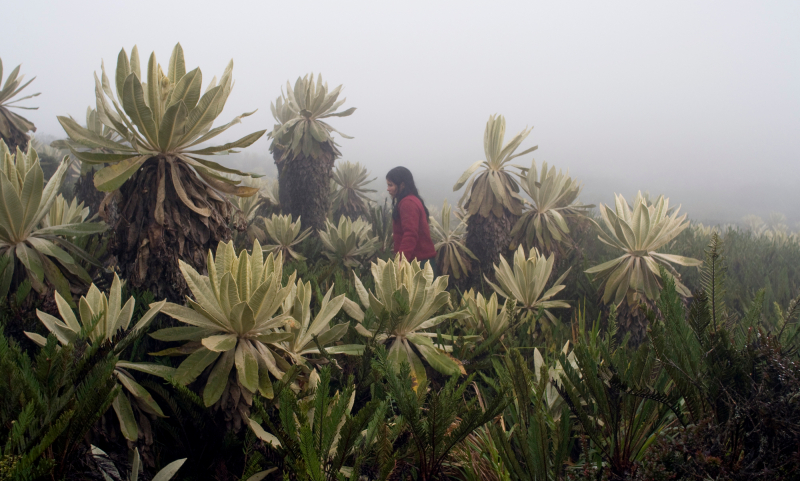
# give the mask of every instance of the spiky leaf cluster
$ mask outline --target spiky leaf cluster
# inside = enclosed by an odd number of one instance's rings
[[[42,171],[36,151],[30,145],[26,154],[18,148],[15,156],[11,153],[4,142],[0,141],[0,210],[0,255],[8,257],[10,261],[0,275],[0,295],[4,296],[9,292],[17,263],[25,269],[25,276],[37,292],[45,292],[45,280],[71,301],[70,283],[91,284],[91,277],[73,256],[89,259],[89,256],[63,236],[82,236],[103,232],[107,228],[106,224],[78,222],[42,227],[41,222],[50,212],[57,199],[57,193],[70,162],[66,157],[45,186]]]
[[[459,279],[469,273],[471,269],[470,259],[477,260],[476,256],[465,245],[466,223],[463,219],[458,219],[458,223],[455,228],[451,228],[451,208],[446,199],[441,212],[441,224],[432,215],[429,219],[431,236],[435,245],[437,265],[443,275],[452,274],[455,279]]]
[[[95,460],[99,470],[103,475],[106,480],[122,479],[119,470],[114,466],[109,457],[103,450],[91,444],[91,451],[92,455]],[[183,458],[170,463],[156,473],[151,480],[156,481],[168,481],[172,479],[180,468],[185,462],[187,458]],[[125,478],[129,481],[138,481],[142,467],[142,463],[138,448],[134,448],[130,470],[130,474]]]
[[[331,298],[333,291],[333,285],[327,292],[320,303],[318,312],[312,316],[311,304],[314,294],[310,282],[303,283],[300,279],[292,288],[292,294],[284,300],[283,312],[288,313],[295,322],[282,330],[292,335],[287,340],[273,344],[274,351],[285,355],[295,364],[302,366],[307,371],[314,369],[307,359],[308,356],[320,354],[320,346],[324,349],[326,354],[360,354],[365,346],[359,345],[332,345],[346,335],[350,322],[339,323],[332,326],[329,324],[341,310],[346,302],[348,305],[347,312],[359,311],[358,306],[352,301],[346,298],[344,294]]]
[[[594,221],[601,241],[624,252],[622,256],[586,270],[590,274],[595,274],[595,278],[602,281],[603,303],[618,305],[625,299],[629,305],[634,305],[640,300],[646,299],[653,301],[658,298],[661,286],[659,266],[663,266],[668,274],[674,278],[678,292],[687,298],[691,295],[689,291],[679,280],[680,276],[670,263],[688,266],[699,266],[702,261],[682,256],[656,252],[688,227],[687,214],[678,217],[680,207],[670,214],[669,200],[661,196],[651,204],[639,191],[631,208],[622,195],[616,195],[615,209],[601,204],[600,212],[607,231]]]
[[[536,248],[542,252],[553,252],[563,242],[569,239],[570,231],[567,220],[572,217],[584,216],[586,212],[595,206],[576,203],[583,186],[570,176],[568,172],[564,173],[551,166],[548,170],[548,164],[544,161],[540,172],[534,159],[529,169],[523,169],[519,179],[523,189],[531,198],[530,208],[526,209],[512,230],[511,235],[514,241],[518,243],[523,242],[529,248]]]
[[[55,300],[61,320],[37,309],[37,316],[47,329],[54,334],[63,346],[72,343],[79,339],[87,339],[94,344],[106,341],[113,343],[119,334],[127,332],[134,312],[135,301],[132,297],[122,306],[122,283],[115,273],[108,298],[92,283],[86,296],[81,297],[78,304],[79,317],[75,315],[66,300],[56,291]],[[136,441],[139,437],[139,427],[135,419],[129,397],[134,399],[140,410],[164,418],[163,412],[150,393],[134,379],[128,370],[136,370],[163,377],[170,376],[174,370],[166,366],[149,363],[136,363],[117,361],[114,373],[118,383],[127,393],[122,392],[115,398],[112,405],[116,413],[123,436],[130,441]],[[129,332],[135,333],[145,329],[152,321],[167,301],[153,304]],[[26,332],[27,336],[37,344],[44,347],[48,340],[36,333]]]
[[[343,215],[339,218],[338,225],[326,220],[326,230],[318,233],[325,249],[324,253],[327,258],[344,266],[352,268],[359,267],[373,255],[378,250],[378,238],[372,235],[371,225],[359,217],[353,221]]]
[[[294,88],[287,81],[285,97],[283,93],[271,107],[274,118],[278,123],[270,134],[272,139],[271,150],[280,153],[279,161],[303,156],[318,159],[327,151],[338,157],[339,153],[331,133],[335,132],[345,138],[352,138],[338,131],[322,119],[333,117],[343,117],[351,115],[357,108],[353,107],[341,112],[336,111],[347,99],[338,100],[342,86],[329,90],[327,83],[323,83],[321,74],[315,77],[313,73],[296,80]]]
[[[397,369],[402,362],[409,363],[414,380],[420,384],[427,378],[425,368],[416,351],[435,369],[445,375],[456,375],[465,373],[462,363],[448,354],[452,346],[433,342],[434,338],[453,341],[451,337],[427,331],[449,319],[461,317],[464,311],[439,312],[445,307],[450,308],[450,297],[447,291],[448,276],[435,277],[429,262],[423,269],[418,261],[409,262],[399,253],[394,260],[386,261],[380,259],[370,267],[375,284],[374,291],[367,291],[360,279],[354,273],[354,278],[359,299],[364,308],[371,308],[375,315],[390,318],[385,331],[374,326],[371,331],[362,325],[357,326],[357,331],[389,346],[389,360]]]
[[[266,233],[272,243],[267,244],[263,246],[264,251],[281,255],[285,262],[290,258],[297,260],[305,260],[304,256],[293,249],[311,234],[311,227],[303,230],[301,220],[299,217],[296,222],[292,222],[292,215],[285,215],[273,214],[271,218],[262,218]]]
[[[533,129],[525,129],[514,136],[508,143],[504,144],[504,139],[506,122],[502,115],[491,115],[487,123],[484,135],[485,160],[477,161],[464,172],[453,187],[454,192],[466,185],[466,189],[458,205],[463,205],[469,215],[479,215],[486,218],[491,214],[498,218],[504,216],[504,209],[517,216],[522,215],[523,200],[519,193],[519,184],[507,169],[509,161],[536,150],[538,145],[515,154],[516,150]],[[477,175],[472,177],[479,169],[483,169]]]
[[[535,249],[530,250],[530,256],[526,256],[521,245],[515,253],[513,259],[513,267],[501,256],[500,265],[494,265],[497,284],[487,281],[494,290],[503,298],[516,300],[516,309],[535,314],[540,308],[553,323],[557,320],[549,310],[555,308],[569,308],[569,304],[565,301],[551,300],[557,293],[564,289],[565,285],[561,284],[568,274],[569,269],[565,272],[553,283],[549,289],[545,290],[553,270],[554,256],[546,257]]]
[[[377,192],[373,189],[367,189],[366,185],[377,179],[368,180],[369,174],[365,166],[358,162],[353,163],[346,161],[335,166],[332,179],[335,186],[332,193],[332,206],[334,218],[343,215],[353,219],[368,214],[368,206],[369,200],[365,194]]]
[[[253,195],[256,190],[220,174],[249,175],[208,160],[202,156],[227,154],[250,145],[261,137],[266,131],[256,132],[224,145],[200,148],[199,144],[209,141],[254,112],[244,113],[225,125],[212,128],[212,124],[222,111],[233,86],[232,73],[233,61],[228,64],[218,84],[215,76],[202,94],[202,74],[199,68],[187,72],[182,48],[178,43],[173,50],[166,75],[153,52],[148,61],[146,78],[142,77],[138,49],[134,47],[129,57],[123,48],[118,57],[115,80],[116,96],[103,66],[101,78],[95,77],[96,113],[100,122],[121,137],[119,142],[97,133],[96,129],[85,128],[69,117],[58,117],[59,121],[72,141],[93,149],[103,149],[101,153],[73,150],[73,154],[83,162],[91,165],[109,164],[95,174],[95,185],[100,190],[109,192],[117,189],[128,179],[150,158],[157,157],[164,160],[171,171],[174,187],[184,205],[201,215],[210,215],[194,204],[184,188],[177,164],[183,161],[210,186],[224,193],[244,196]],[[163,186],[158,185],[159,206],[163,201]]]
[[[0,59],[0,84],[2,88],[0,92],[0,139],[14,146],[23,146],[28,142],[27,131],[36,131],[34,124],[18,114],[9,110],[11,108],[30,110],[35,110],[39,107],[24,107],[16,104],[21,101],[40,95],[40,92],[15,99],[14,98],[33,81],[35,77],[24,83],[24,75],[19,75],[20,65],[13,69],[6,79],[5,84],[2,84],[3,74],[3,68],[2,59]]]
[[[462,301],[467,310],[468,316],[463,320],[467,325],[477,330],[485,332],[488,337],[502,332],[508,329],[515,309],[515,301],[511,300],[500,306],[498,300],[497,294],[493,293],[487,300],[480,291],[477,294],[471,289],[463,295]]]
[[[84,206],[83,202],[79,202],[75,198],[69,203],[60,193],[56,198],[50,209],[41,222],[42,227],[48,227],[72,224],[79,224],[85,222],[89,215],[89,208]]]
[[[373,449],[378,432],[377,425],[383,422],[388,403],[376,400],[369,402],[355,414],[351,414],[355,399],[355,387],[351,378],[342,392],[331,395],[331,369],[325,366],[321,372],[318,382],[309,397],[302,397],[287,387],[288,382],[281,383],[275,396],[280,399],[280,420],[273,420],[263,408],[259,410],[262,418],[260,423],[255,419],[249,419],[249,427],[257,437],[281,454],[287,464],[285,472],[290,471],[300,480],[323,481],[345,479],[344,473],[348,473],[350,479],[360,479],[360,467]]]
[[[235,365],[238,385],[251,395],[258,392],[266,396],[272,396],[272,388],[268,373],[281,377],[283,373],[276,365],[276,361],[267,345],[288,339],[292,334],[274,331],[293,321],[289,313],[279,312],[285,300],[291,294],[295,274],[290,275],[289,285],[282,284],[283,262],[281,255],[269,255],[265,260],[261,246],[256,239],[251,254],[244,250],[237,256],[232,242],[218,244],[216,254],[209,252],[207,258],[208,277],[201,275],[188,264],[181,261],[180,269],[195,299],[187,298],[188,307],[169,303],[162,308],[162,312],[189,326],[161,329],[150,336],[163,341],[189,341],[181,347],[160,354],[189,355],[176,370],[175,379],[184,384],[189,384],[208,368],[211,368],[203,393],[203,400],[208,407],[219,401],[228,386],[229,376]]]

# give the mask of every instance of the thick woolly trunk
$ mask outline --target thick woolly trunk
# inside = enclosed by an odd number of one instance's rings
[[[97,190],[94,184],[94,168],[90,168],[86,173],[78,177],[73,187],[73,191],[76,199],[90,209],[90,216],[99,212],[100,205],[105,197],[106,193]]]
[[[633,348],[637,348],[641,343],[646,341],[649,324],[647,316],[648,311],[655,313],[657,320],[662,314],[655,301],[647,299],[643,304],[630,305],[624,300],[617,309],[618,340],[621,340],[626,333],[630,333],[630,337],[628,345]],[[689,304],[689,298],[680,297],[684,308],[687,308]]]
[[[174,161],[187,196],[199,210],[208,209],[211,215],[205,216],[190,209],[180,198],[175,188],[169,163],[162,157],[150,159],[126,182],[101,211],[103,216],[112,227],[113,232],[109,247],[111,255],[115,256],[122,277],[126,278],[132,287],[150,290],[156,298],[181,303],[190,292],[179,269],[179,260],[186,262],[203,274],[206,270],[206,255],[209,249],[215,249],[220,241],[228,242],[231,238],[229,221],[234,208],[226,198],[201,181],[192,169],[181,161]],[[157,210],[159,185],[164,185],[163,213]]]
[[[273,158],[275,162],[278,174],[279,196],[280,209],[283,214],[288,214],[290,201],[289,198],[289,186],[288,177],[284,173],[284,169],[287,164],[286,160],[280,160],[283,154],[282,150],[275,148],[273,152]]]
[[[489,217],[482,217],[479,213],[469,217],[466,235],[466,246],[478,257],[478,262],[473,264],[471,276],[473,287],[479,287],[483,281],[484,275],[493,282],[495,278],[493,265],[498,264],[501,256],[508,251],[511,243],[510,231],[518,218],[504,209],[504,216],[499,218],[490,213]]]
[[[620,340],[627,334],[631,334],[627,345],[632,348],[637,348],[646,338],[648,323],[645,308],[639,305],[631,306],[624,300],[617,309],[618,340]],[[654,309],[655,307],[654,303],[648,301],[647,308]]]
[[[317,159],[301,156],[288,159],[283,167],[281,175],[282,182],[280,186],[281,194],[282,211],[291,213],[294,220],[301,216],[302,228],[312,227],[315,231],[324,230],[328,212],[330,208],[330,184],[335,157],[333,153],[326,150],[321,158]],[[287,206],[283,205],[283,190],[287,191]]]
[[[14,126],[0,107],[0,137],[6,144],[10,152],[14,154],[18,146],[22,152],[27,152],[27,145],[30,137],[24,132]],[[8,135],[1,133],[3,132],[8,132]]]

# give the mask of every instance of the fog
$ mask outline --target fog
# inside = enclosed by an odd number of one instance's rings
[[[569,171],[585,185],[581,201],[612,203],[615,191],[631,197],[639,190],[666,195],[694,219],[706,222],[732,222],[747,214],[785,213],[793,229],[800,220],[800,27],[800,2],[395,2],[241,2],[93,1],[49,2],[29,0],[4,4],[0,51],[6,74],[20,62],[27,77],[37,76],[28,93],[43,92],[25,104],[40,108],[22,113],[37,125],[37,134],[64,137],[55,115],[71,115],[83,123],[87,106],[94,105],[93,71],[99,72],[101,58],[112,73],[119,50],[138,45],[143,64],[152,50],[164,66],[176,41],[183,45],[188,69],[200,66],[206,83],[233,58],[235,87],[218,123],[258,107],[258,112],[231,131],[225,141],[274,125],[269,107],[287,81],[310,72],[321,72],[332,87],[343,83],[348,106],[359,108],[351,117],[331,119],[334,127],[356,138],[339,140],[344,159],[364,163],[378,179],[374,187],[383,192],[383,175],[396,164],[411,168],[428,203],[458,199],[451,186],[470,164],[483,158],[483,129],[490,114],[499,113],[507,118],[507,137],[527,126],[535,127],[523,147],[539,145],[533,157]],[[266,136],[239,156],[219,160],[261,172],[273,171]],[[530,164],[532,156],[524,156],[518,163]]]

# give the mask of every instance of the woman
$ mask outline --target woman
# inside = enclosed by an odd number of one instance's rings
[[[425,262],[430,262],[434,272],[437,272],[435,261],[436,252],[431,237],[428,219],[429,215],[428,211],[418,192],[411,173],[406,167],[395,167],[386,174],[387,190],[393,200],[393,230],[394,254],[402,253],[408,261],[418,260],[423,266]]]

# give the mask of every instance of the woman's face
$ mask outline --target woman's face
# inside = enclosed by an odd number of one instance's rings
[[[386,178],[387,186],[387,191],[393,199],[397,196],[399,189],[399,187],[390,180]]]

